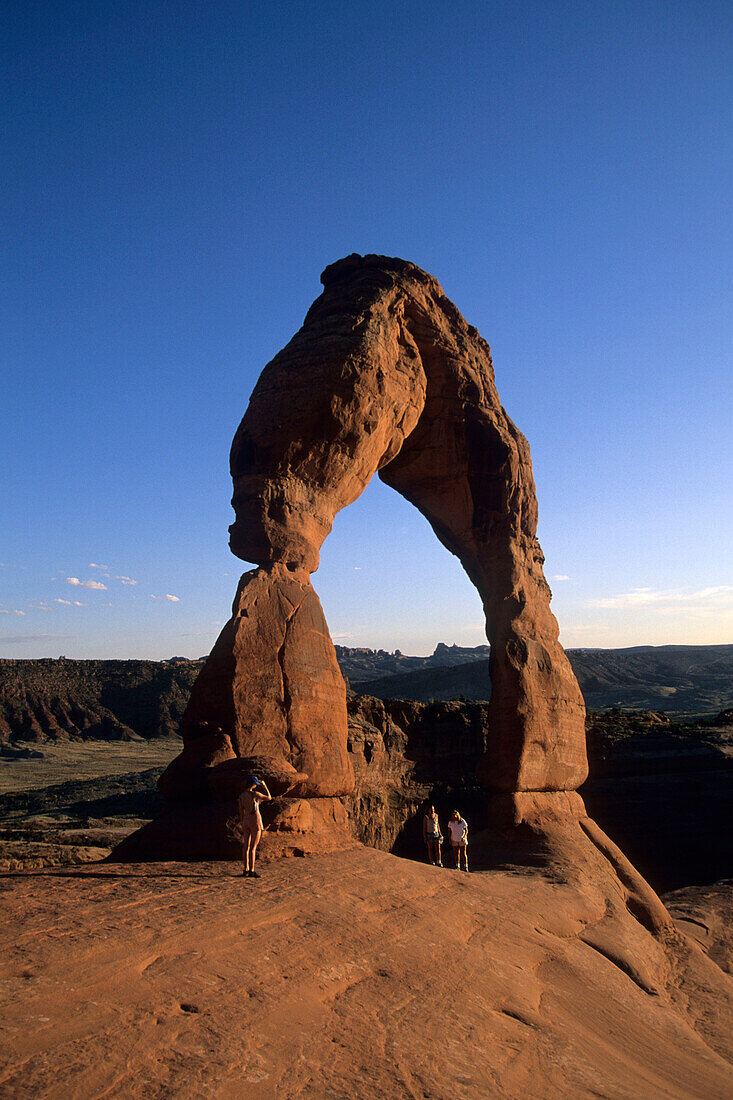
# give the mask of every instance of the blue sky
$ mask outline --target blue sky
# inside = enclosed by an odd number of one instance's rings
[[[531,443],[540,507],[540,540],[566,646],[733,642],[731,399],[731,7],[718,2],[381,2],[27,2],[3,5],[0,31],[2,78],[0,352],[3,376],[0,512],[0,656],[157,657],[206,654],[227,616],[242,564],[228,552],[230,443],[259,371],[301,324],[325,265],[352,251],[404,256],[430,271],[492,346],[501,401]],[[336,641],[424,654],[441,641],[472,645],[485,641],[479,597],[419,514],[388,488],[376,483],[335,522],[314,581]]]

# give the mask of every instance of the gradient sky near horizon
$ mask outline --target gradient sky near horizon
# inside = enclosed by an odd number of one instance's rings
[[[731,5],[713,0],[402,2],[46,2],[23,0],[2,6],[1,324],[0,657],[161,657],[207,654],[227,616],[243,564],[228,551],[230,442],[261,368],[299,328],[326,265],[351,251],[400,255],[429,270],[491,345],[502,404],[530,441],[539,500],[541,540],[565,646],[733,643],[731,380]],[[473,646],[486,640],[479,596],[417,511],[377,480],[337,519],[313,579],[336,642],[428,653],[441,641]]]

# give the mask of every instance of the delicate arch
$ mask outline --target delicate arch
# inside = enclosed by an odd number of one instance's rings
[[[345,751],[345,700],[334,686],[335,659],[324,646],[316,664],[306,661],[288,676],[281,658],[296,651],[286,637],[309,606],[310,642],[300,628],[300,653],[327,629],[309,581],[336,513],[357,498],[375,472],[425,514],[440,541],[459,558],[483,600],[491,649],[490,747],[480,768],[481,779],[494,790],[509,792],[574,791],[587,775],[582,695],[559,641],[537,535],[537,507],[528,443],[502,409],[495,385],[489,346],[463,318],[433,277],[403,259],[351,256],[325,269],[323,293],[310,309],[299,332],[263,370],[232,445],[231,461],[236,519],[230,530],[232,552],[261,568],[244,579],[235,606],[236,629],[213,660],[235,656],[233,744],[237,757],[270,751],[305,775],[299,791],[312,797],[346,793],[352,781]],[[263,711],[261,695],[275,660],[265,656],[276,642],[281,682],[275,705]],[[275,741],[261,724],[274,716],[280,732]],[[202,713],[194,692],[187,726]],[[253,584],[260,594],[241,606]],[[268,642],[266,623],[280,624]]]

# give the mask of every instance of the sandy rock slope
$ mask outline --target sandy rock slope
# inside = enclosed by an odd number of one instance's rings
[[[733,981],[696,942],[669,928],[653,936],[628,910],[617,881],[597,852],[571,850],[576,840],[560,834],[532,850],[501,853],[476,840],[471,851],[477,870],[469,874],[419,864],[359,846],[336,853],[264,864],[260,881],[240,879],[236,864],[104,864],[7,876],[1,880],[3,924],[0,1095],[13,1098],[182,1097],[526,1098],[729,1098],[733,1093]]]

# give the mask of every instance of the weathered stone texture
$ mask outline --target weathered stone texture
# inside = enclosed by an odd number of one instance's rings
[[[197,681],[183,719],[184,742],[194,741],[201,721],[214,722],[229,734],[235,757],[249,759],[252,770],[258,769],[276,783],[284,768],[292,772],[291,797],[330,797],[348,794],[353,787],[353,774],[346,747],[346,691],[320,604],[307,576],[296,579],[285,567],[276,564],[247,573],[241,578],[231,615]],[[247,776],[247,768],[241,768],[240,790]]]

